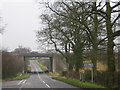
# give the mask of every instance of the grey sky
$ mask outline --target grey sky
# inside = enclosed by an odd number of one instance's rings
[[[39,29],[40,25],[39,22],[40,24],[40,19],[38,18],[41,13],[42,12],[38,9],[40,6],[39,7],[35,0],[15,0],[17,1],[13,0],[4,0],[6,1],[2,1],[2,7],[1,11],[2,11],[3,22],[7,23],[8,24],[3,35],[2,40],[2,44],[4,48],[8,48],[9,51],[13,50],[19,46],[17,45],[23,45],[21,46],[29,47],[33,50],[37,50],[36,38],[35,34],[36,35],[35,31]]]
[[[36,42],[36,35],[35,31],[39,29],[40,29],[40,19],[38,18],[40,14],[44,11],[43,6],[39,5],[41,4],[38,5],[37,0],[1,0],[0,2],[3,2],[0,5],[0,14],[3,18],[3,23],[7,23],[7,26],[3,35],[2,40],[2,45],[4,48],[8,48],[9,51],[11,51],[18,47],[20,45],[27,47],[29,47],[33,50],[35,51],[37,50],[38,52],[37,46],[38,46]],[[48,0],[39,0],[42,3],[43,2]],[[49,0],[52,1],[54,0]],[[1,34],[0,37],[1,39]],[[41,9],[38,9],[39,8]]]

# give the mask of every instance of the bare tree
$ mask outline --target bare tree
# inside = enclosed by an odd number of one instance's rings
[[[8,24],[4,24],[4,26],[2,22],[2,17],[0,17],[0,34],[2,34],[4,30],[7,25]]]
[[[43,41],[43,42],[47,41],[55,47],[55,50],[62,54],[68,61],[68,63],[70,63],[71,57],[69,56],[71,52],[74,54],[72,58],[73,60],[72,64],[73,62],[76,66],[77,71],[81,66],[82,68],[82,55],[86,48],[90,48],[90,49],[92,52],[92,61],[94,65],[94,70],[96,70],[96,63],[98,59],[98,50],[102,48],[100,47],[105,47],[106,51],[107,49],[107,53],[108,59],[107,57],[108,65],[108,71],[110,72],[114,72],[115,70],[115,66],[114,49],[113,51],[114,44],[113,40],[118,36],[120,36],[120,30],[113,30],[113,25],[114,27],[116,23],[120,16],[120,14],[117,15],[116,13],[120,11],[116,9],[120,4],[120,2],[115,3],[115,5],[114,6],[110,6],[110,2],[106,2],[102,7],[101,5],[102,3],[100,2],[97,4],[97,0],[96,1],[96,2],[86,2],[88,3],[82,2],[55,2],[57,3],[50,5],[51,4],[47,4],[47,6],[49,10],[49,14],[46,14],[46,13],[42,15],[42,21],[46,27],[44,27],[42,31],[39,31],[37,32],[38,42]],[[115,13],[114,19],[113,17],[113,13]],[[107,45],[107,48],[104,46]],[[79,66],[78,64],[79,62]]]
[[[31,49],[26,47],[20,46],[14,50],[15,53],[22,54],[27,54],[31,52]]]
[[[23,58],[19,55],[14,54],[4,51],[2,51],[2,78],[7,78],[16,76],[18,74],[23,72],[23,67],[24,63]]]

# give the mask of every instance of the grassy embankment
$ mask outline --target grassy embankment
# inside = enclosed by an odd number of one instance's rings
[[[27,78],[31,75],[28,74],[20,74],[22,75],[18,75],[7,78],[3,78],[2,81],[15,80],[19,80]]]
[[[44,71],[48,70],[48,68],[42,64],[37,61],[34,62],[39,65],[40,68]]]
[[[31,66],[29,65],[28,64],[27,71],[31,71]]]
[[[50,72],[46,75],[50,76],[55,77],[60,77],[60,74],[56,72]]]
[[[54,79],[65,82],[66,83],[79,87],[84,88],[106,88],[103,86],[92,83],[79,81],[80,80],[70,79],[69,77],[69,79],[65,77],[52,77],[52,79]]]

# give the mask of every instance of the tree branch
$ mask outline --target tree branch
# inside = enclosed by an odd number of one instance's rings
[[[112,13],[120,12],[120,10],[112,10],[111,14]]]
[[[52,11],[59,16],[63,16],[67,18],[68,18],[68,17],[64,15],[59,13],[51,8],[48,3],[48,8]]]
[[[112,27],[114,25],[116,21],[120,18],[120,13],[112,23]]]
[[[110,9],[113,9],[120,5],[120,1],[115,5]]]
[[[117,31],[113,33],[113,37],[120,36],[120,30]],[[99,41],[98,45],[104,41],[105,41],[105,39],[109,38],[107,37],[103,38],[103,39]]]
[[[114,37],[119,36],[120,36],[120,30],[119,30],[113,33],[113,35]]]

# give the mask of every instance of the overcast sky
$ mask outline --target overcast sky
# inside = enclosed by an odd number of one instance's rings
[[[35,51],[37,50],[36,35],[35,31],[39,29],[40,25],[40,19],[38,18],[41,13],[42,13],[41,9],[38,9],[42,6],[38,5],[38,4],[36,0],[5,0],[3,1],[2,2],[2,8],[0,9],[1,11],[1,13],[0,13],[3,18],[3,23],[6,23],[7,24],[7,28],[6,26],[2,39],[2,44],[3,48],[8,48],[9,51],[11,51],[18,47],[20,45],[24,46],[25,47],[29,47],[33,50]]]
[[[20,45],[24,46],[25,47],[30,47],[32,50],[37,51],[38,51],[37,46],[38,46],[36,42],[36,35],[35,31],[39,29],[41,27],[40,22],[40,21],[39,17],[42,12],[44,12],[43,6],[37,3],[39,1],[37,0],[0,0],[0,2],[3,2],[1,3],[0,4],[0,14],[3,18],[2,23],[3,23],[7,24],[7,28],[6,26],[2,39],[2,44],[3,48],[8,48],[9,51],[12,51]],[[41,0],[41,3],[45,1],[47,0]]]

